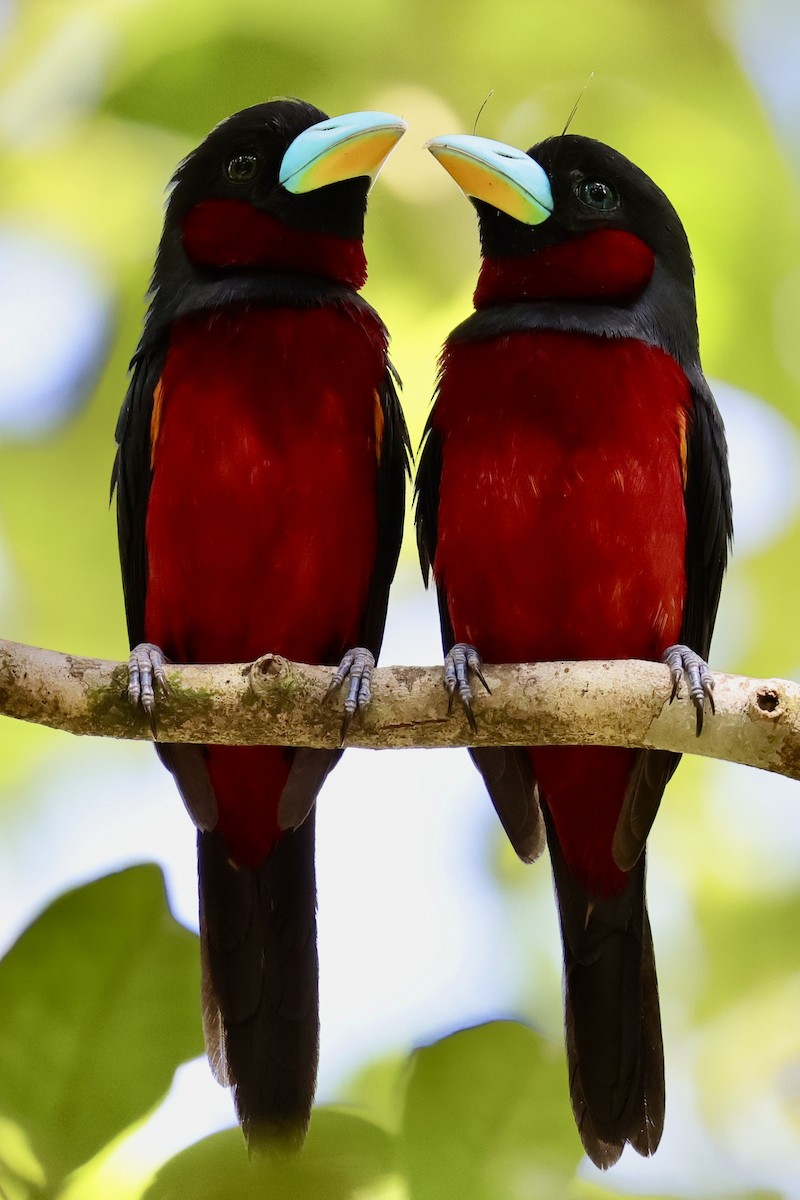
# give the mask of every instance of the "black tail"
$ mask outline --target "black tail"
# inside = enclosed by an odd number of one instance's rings
[[[319,1037],[314,850],[314,811],[299,829],[284,834],[258,869],[233,866],[218,833],[198,832],[204,1028],[209,1059],[218,1081],[233,1088],[238,1117],[250,1146],[275,1144],[294,1147],[302,1143],[308,1126],[316,1082]]]
[[[528,752],[521,747],[486,747],[470,749],[469,753],[481,773],[497,814],[514,849],[522,861],[532,863],[542,854],[546,843],[546,835],[534,777]]]
[[[590,895],[570,872],[563,857],[552,821],[547,813],[547,831],[559,907],[565,963],[565,1026],[572,1106],[585,1151],[597,1166],[607,1168],[618,1160],[627,1141],[642,1155],[653,1155],[661,1138],[664,1115],[664,1064],[654,952],[645,901],[645,854],[630,871],[624,893],[610,899]]]

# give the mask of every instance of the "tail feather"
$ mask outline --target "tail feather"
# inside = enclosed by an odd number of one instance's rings
[[[590,895],[568,869],[559,845],[552,820],[548,820],[548,836],[560,913],[565,963],[565,1026],[572,1106],[584,1148],[594,1163],[604,1169],[616,1162],[628,1142],[642,1155],[654,1154],[662,1133],[664,1114],[664,1067],[659,1004],[652,940],[645,905],[645,863],[643,855],[631,870],[624,892],[611,898]]]
[[[512,846],[522,861],[530,863],[536,860],[544,850],[546,838],[535,781],[528,752],[520,747],[484,747],[471,749],[469,752],[482,775],[495,809]]]
[[[241,1125],[250,1146],[266,1143],[301,1144],[311,1113],[317,1070],[319,1037],[314,856],[314,812],[299,829],[284,834],[262,864],[254,869],[233,865],[218,833],[198,833],[204,1025],[209,1059],[219,1081],[232,1087]]]

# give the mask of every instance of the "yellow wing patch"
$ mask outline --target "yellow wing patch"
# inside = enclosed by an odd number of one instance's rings
[[[686,488],[688,475],[687,429],[687,416],[685,410],[680,410],[678,414],[679,452],[679,457],[683,487]]]
[[[154,466],[156,447],[161,425],[163,401],[163,386],[162,381],[160,378],[154,389],[153,398],[153,404],[150,427],[150,440],[151,444],[150,461],[151,470]]]
[[[376,457],[380,466],[382,454],[382,446],[385,422],[384,412],[379,392],[376,388],[374,393],[375,405],[374,423],[375,425],[375,439]]]

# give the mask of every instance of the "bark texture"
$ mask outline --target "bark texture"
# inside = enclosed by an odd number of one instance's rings
[[[372,704],[363,722],[353,721],[345,744],[373,749],[546,744],[584,744],[668,749],[742,763],[800,779],[800,684],[780,679],[765,680],[715,673],[716,715],[707,714],[702,736],[695,737],[694,711],[684,694],[669,705],[669,669],[653,662],[615,661],[485,666],[491,696],[475,683],[477,733],[473,734],[457,704],[450,717],[440,667],[386,666],[375,671]],[[342,696],[323,702],[331,671],[267,654],[251,664],[169,666],[170,693],[159,697],[156,737],[161,741],[333,747],[339,744]],[[155,736],[143,712],[132,710],[127,699],[127,665],[72,656],[0,640],[0,714],[83,735],[152,740]]]

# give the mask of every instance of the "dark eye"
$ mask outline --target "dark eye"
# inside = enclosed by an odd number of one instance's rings
[[[582,203],[597,210],[608,211],[615,209],[619,203],[619,198],[617,192],[612,186],[601,180],[587,180],[582,181],[578,189],[578,197]]]
[[[243,183],[248,182],[254,178],[259,170],[260,164],[258,156],[254,154],[239,154],[229,160],[226,166],[226,172],[229,179],[235,183]]]

